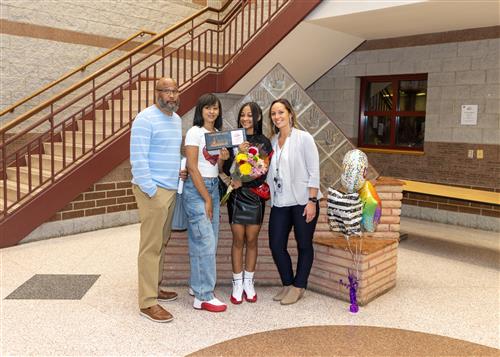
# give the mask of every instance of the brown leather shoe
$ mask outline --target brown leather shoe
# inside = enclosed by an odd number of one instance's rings
[[[160,301],[166,302],[176,300],[178,295],[176,292],[170,291],[159,290],[157,300]]]
[[[140,315],[141,315],[155,322],[163,323],[172,321],[173,317],[169,312],[159,305],[155,305],[145,309],[140,309]]]

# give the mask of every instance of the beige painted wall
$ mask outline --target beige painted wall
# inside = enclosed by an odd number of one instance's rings
[[[276,46],[234,86],[228,92],[235,94],[245,94],[278,63],[282,64],[286,69],[303,88],[307,88],[315,80],[330,69],[332,65],[338,62],[361,43],[363,39],[343,33],[327,29],[327,28],[305,22],[302,22]]]

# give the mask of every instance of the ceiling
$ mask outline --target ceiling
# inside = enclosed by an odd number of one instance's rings
[[[500,25],[500,0],[433,0],[383,1],[353,1],[324,1],[306,20],[307,22],[369,40],[457,30]]]

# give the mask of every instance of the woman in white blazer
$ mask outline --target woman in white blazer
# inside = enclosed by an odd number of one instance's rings
[[[277,99],[271,104],[269,115],[274,135],[271,139],[274,153],[270,165],[267,178],[271,193],[271,209],[269,225],[269,243],[274,261],[278,269],[283,286],[282,290],[272,299],[284,305],[296,303],[303,295],[313,262],[314,254],[312,241],[319,213],[319,205],[318,201],[321,197],[320,186],[319,157],[316,145],[312,136],[308,133],[296,128],[296,114],[287,99]],[[290,256],[287,250],[288,238],[293,226],[297,244],[298,256],[297,267],[294,275]]]

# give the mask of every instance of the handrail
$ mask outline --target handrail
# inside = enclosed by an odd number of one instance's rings
[[[100,75],[106,72],[136,54],[163,37],[192,21],[197,17],[208,11],[215,12],[223,11],[232,1],[228,1],[220,10],[212,7],[208,6],[198,11],[175,25],[168,28],[132,50],[123,56],[107,65],[84,79],[46,101],[5,125],[0,128],[0,135],[1,135],[10,129],[18,125],[27,119],[43,110],[58,100],[77,89],[88,83]]]
[[[37,113],[46,108],[49,112],[11,135],[6,135],[7,131],[15,125],[9,124],[0,130],[0,180],[3,184],[3,206],[0,212],[5,217],[35,199],[33,192],[45,192],[56,182],[62,181],[73,167],[82,165],[84,157],[109,147],[116,139],[115,135],[127,133],[137,112],[154,102],[151,80],[166,75],[176,78],[182,90],[189,90],[199,76],[223,71],[242,50],[248,42],[270,23],[271,19],[285,7],[293,2],[289,0],[274,0],[273,10],[268,0],[250,1],[243,0],[231,3],[241,11],[228,11],[233,14],[224,26],[205,26],[207,18],[193,19],[207,11],[217,11],[216,16],[209,16],[221,18],[221,11],[207,7],[151,39],[62,92],[17,119],[17,123],[33,112]],[[65,111],[73,105],[77,109],[67,116]],[[28,180],[28,186],[21,184],[21,175]],[[256,16],[252,27],[249,19],[252,14]],[[21,167],[26,167],[27,171],[21,172]],[[257,20],[260,13],[260,26]],[[7,188],[8,181],[13,183]],[[58,103],[61,98],[65,103]],[[142,54],[133,58],[136,53]],[[267,9],[264,15],[264,5]]]
[[[0,112],[0,117],[10,112],[14,112],[16,108],[51,88],[77,73],[86,69],[87,67],[103,58],[134,39],[139,36],[143,37],[142,36],[146,34],[152,35],[156,35],[156,33],[146,30],[141,30],[104,52],[100,55],[61,77],[42,88],[31,95],[22,99],[5,109]]]
[[[407,180],[402,180],[404,183],[403,191],[406,191],[431,195],[435,196],[439,196],[472,201],[491,204],[500,205],[500,193],[460,187],[436,184]]]
[[[226,14],[222,20],[217,20],[207,19],[208,23],[220,26],[224,24],[240,9],[244,2],[242,1],[232,8],[231,11]],[[231,1],[230,0],[226,2],[226,3],[221,10],[222,11],[224,10]],[[244,1],[248,1],[249,0],[244,0]]]

